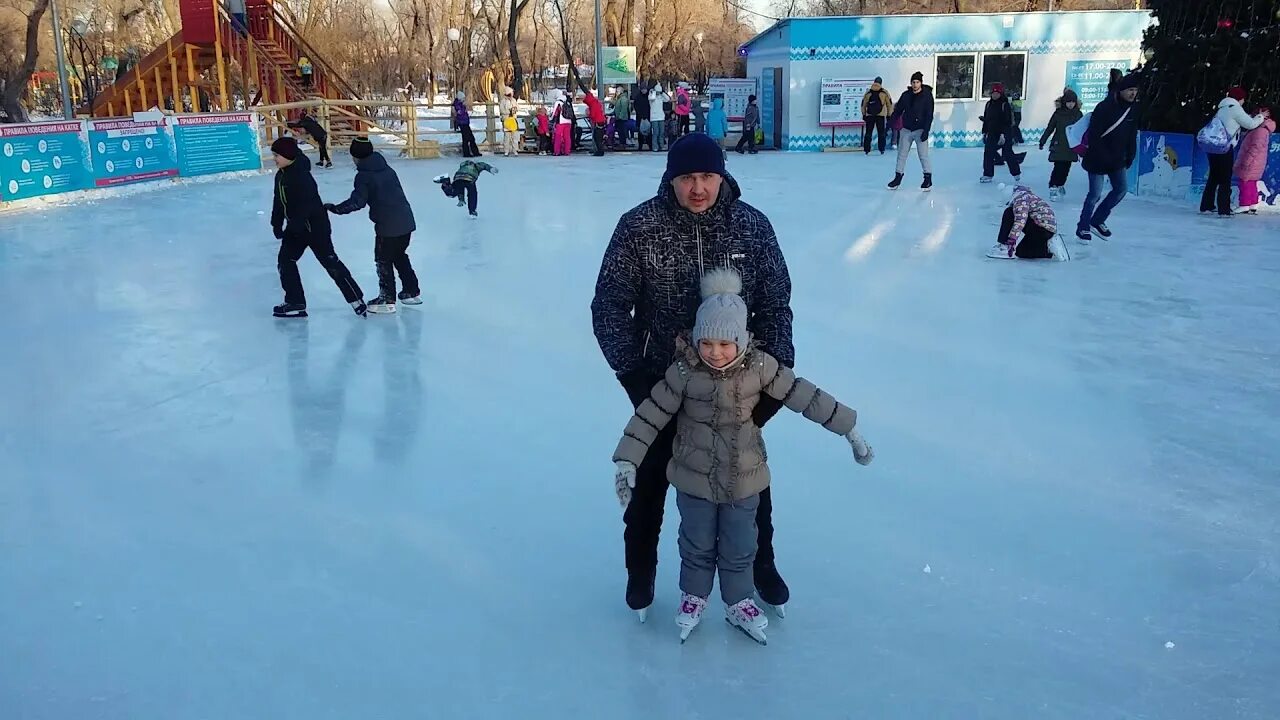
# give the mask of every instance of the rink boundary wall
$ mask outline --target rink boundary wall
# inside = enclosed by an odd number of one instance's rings
[[[189,115],[139,114],[132,118],[111,118],[0,125],[0,206],[37,197],[168,179],[262,170],[258,115],[252,112]]]

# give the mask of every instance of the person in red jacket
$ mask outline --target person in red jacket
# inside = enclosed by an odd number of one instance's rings
[[[589,121],[591,125],[594,147],[593,155],[599,157],[604,155],[603,134],[606,121],[605,113],[602,103],[594,94],[586,93],[585,100],[588,110]]]

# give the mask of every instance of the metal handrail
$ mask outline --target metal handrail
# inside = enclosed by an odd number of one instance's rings
[[[314,65],[318,64],[329,78],[333,80],[342,92],[355,99],[361,99],[350,83],[327,62],[303,36],[297,28],[297,19],[287,7],[277,2],[270,2],[269,5],[275,18],[289,33],[291,41],[300,45]]]

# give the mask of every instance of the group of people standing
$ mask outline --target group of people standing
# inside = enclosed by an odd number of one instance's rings
[[[1229,146],[1222,152],[1209,152],[1209,176],[1200,202],[1200,213],[1210,213],[1216,211],[1219,217],[1228,218],[1233,216],[1231,201],[1231,182],[1234,174],[1239,188],[1239,212],[1256,214],[1259,201],[1258,182],[1263,176],[1267,162],[1271,136],[1276,127],[1270,106],[1260,106],[1252,116],[1245,110],[1243,104],[1247,99],[1247,93],[1242,87],[1233,87],[1219,104],[1212,122],[1220,123],[1229,141]]]

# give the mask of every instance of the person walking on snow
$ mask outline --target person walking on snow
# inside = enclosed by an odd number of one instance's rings
[[[307,317],[305,295],[297,263],[306,250],[310,249],[341,291],[346,301],[357,315],[364,317],[367,311],[362,292],[348,269],[337,256],[332,241],[331,225],[310,169],[310,162],[292,137],[286,136],[275,140],[271,147],[277,171],[275,175],[271,221],[274,236],[281,241],[277,262],[280,280],[285,298],[281,305],[274,306],[273,313],[276,317]]]
[[[552,121],[555,126],[554,133],[554,154],[568,156],[572,153],[573,137],[572,130],[575,119],[572,98],[566,93],[561,90],[552,115]]]
[[[633,404],[637,408],[663,376],[676,354],[676,335],[694,324],[700,277],[714,267],[733,267],[743,280],[742,299],[750,313],[748,324],[754,340],[783,366],[793,367],[791,281],[773,227],[763,213],[742,201],[739,185],[725,170],[724,153],[708,135],[689,134],[672,145],[657,195],[622,216],[604,254],[591,306],[594,333],[603,354]],[[668,483],[665,470],[671,458],[675,427],[669,426],[655,437],[638,468],[633,496],[624,515],[628,606],[640,612],[652,604],[659,538]],[[753,567],[755,585],[765,603],[781,607],[789,600],[789,591],[775,565],[771,497],[767,487],[761,494],[757,515],[758,551]],[[756,427],[762,427],[782,406],[782,402],[763,396],[751,412]]]
[[[885,154],[886,138],[886,123],[889,117],[893,115],[894,105],[888,91],[884,89],[882,77],[876,77],[869,90],[864,95],[861,105],[861,111],[864,119],[863,140],[864,154],[869,155],[871,151],[873,133],[878,132],[878,148],[881,155]]]
[[[297,121],[286,123],[291,129],[304,131],[316,145],[319,153],[318,167],[331,168],[332,164],[327,145],[327,133],[317,120],[304,110]]]
[[[1264,118],[1262,124],[1245,134],[1240,144],[1239,152],[1234,168],[1234,172],[1239,184],[1240,213],[1256,214],[1259,201],[1258,183],[1264,174],[1268,159],[1268,152],[1272,135],[1276,129],[1276,124],[1270,107],[1261,107],[1260,113]]]
[[[492,174],[498,174],[498,169],[482,161],[464,160],[451,179],[446,175],[437,176],[433,181],[441,184],[443,193],[448,197],[458,199],[458,208],[466,204],[471,217],[477,217],[478,197],[478,189],[477,184],[480,173],[486,171]]]
[[[651,135],[650,107],[647,93],[638,84],[632,96],[632,106],[635,114],[637,125],[637,150],[642,150],[644,143],[649,142],[650,150],[654,149]]]
[[[1019,185],[1012,189],[1003,217],[995,248],[987,256],[1029,259],[1047,259],[1055,257],[1048,246],[1057,232],[1056,218],[1051,206],[1026,186]]]
[[[463,157],[479,157],[483,154],[479,151],[470,122],[469,112],[465,100],[465,95],[464,91],[458,91],[452,105],[452,112],[455,124],[461,134],[462,140],[462,151]]]
[[[692,102],[687,88],[682,82],[676,91],[676,95],[674,111],[678,120],[679,128],[679,136],[687,135],[690,131],[690,114],[692,110]]]
[[[1089,175],[1089,190],[1084,202],[1077,227],[1077,236],[1081,241],[1090,242],[1093,230],[1105,239],[1110,238],[1112,234],[1106,223],[1112,211],[1124,198],[1127,191],[1127,169],[1132,165],[1137,153],[1138,117],[1138,78],[1135,72],[1116,80],[1114,91],[1092,111],[1088,133],[1088,146],[1083,157],[1082,166]],[[1110,182],[1111,192],[1102,200],[1103,187],[1106,182]]]
[[[903,93],[893,111],[890,121],[901,120],[902,129],[898,133],[898,153],[895,177],[887,186],[894,191],[901,185],[912,145],[916,146],[924,177],[921,187],[922,191],[929,191],[932,186],[932,171],[928,141],[929,133],[934,115],[934,99],[931,87],[923,84],[923,74],[917,71],[911,77],[910,87]]]
[[[1219,104],[1215,118],[1222,123],[1231,142],[1229,147],[1223,153],[1208,153],[1209,165],[1208,181],[1202,194],[1200,209],[1201,213],[1213,212],[1215,201],[1219,217],[1228,218],[1232,216],[1231,201],[1231,181],[1233,165],[1233,151],[1238,141],[1241,130],[1252,130],[1262,125],[1267,116],[1261,113],[1251,118],[1242,106],[1248,94],[1242,87],[1233,87]]]
[[[745,110],[742,125],[743,129],[742,134],[735,148],[736,153],[743,154],[743,145],[747,144],[749,154],[757,154],[756,143],[756,130],[760,122],[760,110],[756,103],[757,99],[755,95],[749,95],[748,104]]]
[[[723,99],[717,97],[712,100],[712,108],[708,114],[707,123],[707,134],[716,141],[717,145],[723,148],[728,131],[728,123],[727,114],[724,109],[723,104]]]
[[[550,120],[547,114],[545,107],[539,106],[537,110],[536,116],[538,140],[538,154],[543,157],[552,151],[552,146]]]
[[[605,110],[600,100],[593,93],[585,93],[584,100],[588,110],[588,116],[591,126],[593,142],[593,156],[600,157],[604,155],[604,132],[606,121]]]
[[[656,84],[649,92],[648,98],[651,141],[651,149],[656,152],[666,149],[666,112],[663,105],[671,100],[670,95],[663,91],[661,84]]]
[[[628,144],[630,137],[629,124],[632,110],[629,94],[624,87],[619,87],[614,98],[613,113],[615,124],[620,134],[623,147]]]
[[[1078,97],[1074,91],[1068,87],[1056,102],[1056,107],[1046,128],[1039,141],[1039,148],[1043,151],[1047,142],[1050,146],[1049,159],[1054,165],[1049,182],[1050,200],[1055,202],[1065,196],[1066,183],[1072,166],[1080,158],[1071,147],[1067,134],[1067,128],[1082,118]]]
[[[985,107],[982,117],[982,130],[985,148],[982,183],[990,183],[994,175],[994,167],[997,155],[1002,155],[1015,182],[1020,181],[1020,159],[1013,149],[1014,141],[1014,112],[1008,99],[1004,94],[1004,86],[1000,83],[995,83],[992,88],[989,100]]]
[[[351,143],[350,152],[357,169],[352,193],[347,200],[337,204],[324,204],[325,210],[339,216],[352,213],[368,206],[370,219],[374,224],[375,236],[374,257],[380,292],[378,297],[367,304],[370,313],[394,313],[396,309],[396,275],[398,271],[403,288],[397,298],[406,305],[421,305],[419,284],[407,252],[416,225],[412,209],[406,197],[397,174],[388,164],[383,155],[375,151],[367,136],[359,136]]]
[[[702,299],[691,333],[676,338],[674,361],[634,412],[615,451],[615,489],[624,512],[631,502],[639,468],[657,439],[674,418],[677,429],[666,477],[676,489],[680,520],[679,531],[681,603],[676,620],[683,642],[700,622],[718,572],[727,621],[763,645],[768,621],[754,600],[753,563],[757,553],[756,519],[763,491],[771,484],[764,444],[751,416],[765,396],[848,440],[858,463],[868,465],[874,453],[855,428],[857,414],[756,346],[748,329],[749,310],[741,295],[742,279],[733,268],[714,268],[701,277]],[[676,178],[677,183],[698,181]]]

